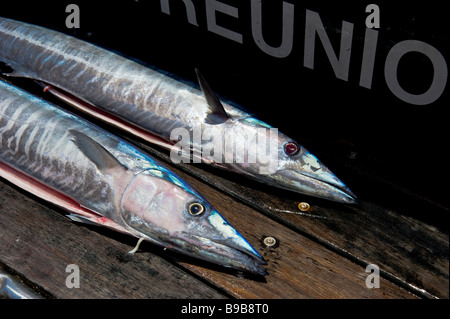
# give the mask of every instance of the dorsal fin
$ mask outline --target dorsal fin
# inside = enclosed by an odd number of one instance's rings
[[[25,72],[21,71],[19,66],[14,64],[13,62],[6,62],[0,61],[0,74],[2,74],[9,77],[29,77]]]
[[[229,118],[222,104],[213,91],[203,76],[198,69],[195,69],[196,74],[202,91],[209,107],[209,111],[207,116],[205,120],[206,123],[214,125],[216,124],[220,124],[224,122]]]
[[[112,154],[97,142],[80,131],[74,130],[67,131],[73,136],[72,140],[80,151],[95,164],[98,169],[103,172],[109,169],[120,168],[126,169]]]

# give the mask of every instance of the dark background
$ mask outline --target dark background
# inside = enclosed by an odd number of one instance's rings
[[[287,1],[295,4],[294,45],[290,56],[281,59],[270,56],[259,49],[252,38],[251,29],[250,0],[221,0],[239,9],[239,18],[235,19],[222,14],[217,14],[217,24],[244,35],[242,45],[207,30],[204,0],[194,0],[198,26],[189,25],[182,0],[170,0],[171,15],[162,13],[159,1],[27,1],[17,0],[0,6],[0,15],[58,30],[120,52],[189,80],[195,81],[194,67],[199,68],[219,95],[235,101],[260,118],[298,141],[329,166],[358,195],[389,202],[404,200],[403,195],[435,208],[448,210],[449,200],[447,148],[448,148],[448,90],[434,103],[422,106],[411,105],[400,100],[388,89],[384,76],[384,62],[391,47],[400,41],[412,39],[424,41],[439,50],[448,63],[448,26],[446,20],[447,10],[443,2],[431,1],[414,2],[410,1]],[[315,70],[303,67],[305,20],[306,9],[318,12],[335,51],[339,53],[340,33],[343,19],[354,24],[352,53],[349,80],[343,81],[336,78],[319,40],[316,37]],[[365,8],[370,2],[380,6],[381,18],[372,88],[368,89],[359,86],[360,73],[366,18]],[[418,94],[428,89],[433,75],[430,61],[421,54],[407,53],[399,64],[399,82],[406,91]],[[276,47],[281,41],[281,0],[265,0],[263,4],[263,35],[267,42]],[[70,3],[79,4],[81,28],[70,30],[65,27],[66,7]]]

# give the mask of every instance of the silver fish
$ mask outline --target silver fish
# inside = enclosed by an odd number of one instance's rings
[[[69,211],[71,220],[99,224],[182,253],[225,266],[261,275],[267,274],[262,266],[266,262],[247,241],[195,190],[178,176],[148,155],[137,148],[102,129],[78,117],[10,85],[0,81],[0,175],[24,189]]]
[[[144,66],[136,62],[76,38],[44,28],[0,17],[0,60],[12,67],[14,71],[10,76],[21,76],[36,79],[48,85],[46,89],[73,105],[150,141],[168,148],[174,156],[181,150],[189,150],[192,157],[228,170],[238,172],[262,182],[293,191],[345,203],[355,203],[356,197],[344,183],[339,179],[310,152],[293,140],[280,132],[274,132],[272,127],[240,109],[233,104],[220,101],[201,74],[197,72],[200,87],[187,84],[161,71]],[[201,138],[193,138],[197,133]],[[177,134],[181,131],[189,134]]]
[[[0,299],[41,299],[44,298],[29,288],[22,282],[18,280],[11,275],[0,269]]]

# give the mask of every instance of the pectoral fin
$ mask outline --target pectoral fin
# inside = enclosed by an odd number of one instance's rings
[[[206,123],[214,125],[216,124],[220,124],[224,122],[229,118],[222,104],[213,91],[203,76],[198,69],[195,69],[196,74],[202,91],[209,107],[208,114],[205,120]]]
[[[83,133],[79,131],[75,130],[69,130],[69,133],[73,136],[72,140],[80,151],[95,164],[98,169],[103,172],[110,169],[122,168],[126,170],[126,168],[107,150],[97,142]]]

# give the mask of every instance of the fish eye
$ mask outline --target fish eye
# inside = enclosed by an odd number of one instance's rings
[[[299,152],[300,148],[298,144],[295,142],[292,141],[287,143],[284,146],[284,150],[285,154],[291,156],[295,155]]]
[[[188,211],[190,215],[194,216],[198,216],[202,214],[205,210],[204,206],[202,204],[195,202],[196,203],[191,203],[188,207]]]

